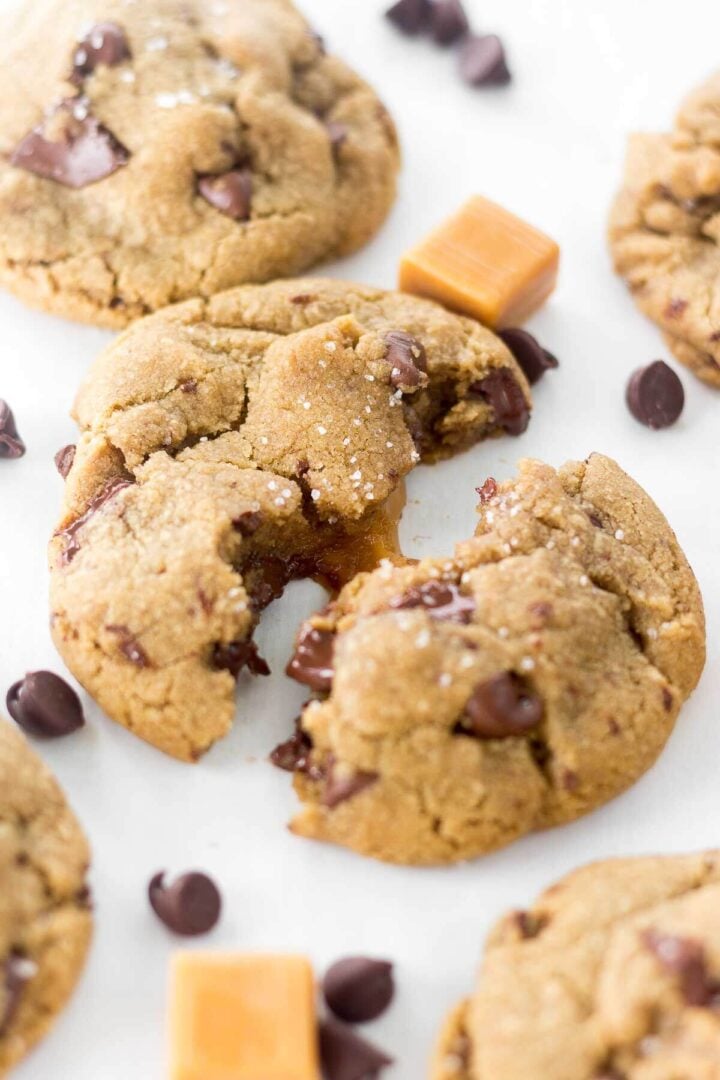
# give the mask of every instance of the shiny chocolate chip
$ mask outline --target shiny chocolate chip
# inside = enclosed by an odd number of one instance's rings
[[[78,44],[73,57],[73,65],[72,82],[80,83],[101,65],[113,67],[131,58],[131,51],[123,28],[116,23],[105,22],[94,25]]]
[[[26,447],[18,433],[13,413],[6,401],[0,398],[0,458],[20,458],[26,453]]]
[[[459,67],[462,78],[472,86],[504,85],[512,81],[507,65],[503,43],[497,35],[471,35],[464,42],[460,52]]]
[[[682,413],[685,401],[684,388],[677,374],[666,363],[658,360],[634,373],[627,386],[626,399],[629,410],[639,422],[652,429],[662,429],[670,426],[676,422]]]
[[[78,189],[106,178],[128,163],[131,154],[114,135],[89,112],[89,104],[83,97],[63,101],[47,116],[44,122],[26,135],[10,155],[11,164],[28,172],[71,188]]]
[[[271,672],[268,664],[260,655],[256,643],[251,640],[240,640],[232,642],[216,644],[213,651],[213,664],[216,669],[229,671],[234,678],[238,679],[243,669],[247,668],[251,674],[258,676],[268,676]]]
[[[434,620],[455,622],[466,624],[470,622],[476,607],[474,598],[463,594],[455,583],[436,580],[432,580],[417,586],[413,586],[401,596],[390,600],[389,608],[396,610],[421,608]]]
[[[539,697],[532,692],[522,678],[511,672],[504,672],[480,683],[476,686],[465,707],[465,713],[460,725],[461,731],[482,739],[504,738],[522,735],[538,726],[543,717],[543,704]]]
[[[667,972],[678,979],[682,995],[688,1005],[699,1007],[707,1004],[718,990],[708,975],[706,956],[702,945],[694,939],[664,934],[650,928],[642,934],[642,940]]]
[[[199,872],[189,872],[179,877],[170,885],[165,885],[165,872],[160,872],[153,877],[149,884],[148,893],[150,903],[157,916],[171,930],[181,936],[197,936],[207,933],[215,927],[221,915],[222,901],[218,888],[208,876]]]
[[[458,0],[436,0],[431,9],[430,22],[431,32],[435,42],[441,45],[448,45],[457,41],[469,31],[469,22],[463,4]]]
[[[389,21],[405,34],[414,35],[421,33],[429,27],[433,4],[432,0],[398,0],[385,13]]]
[[[202,176],[198,182],[198,189],[201,196],[213,207],[226,216],[238,221],[245,221],[250,218],[253,187],[252,172],[247,168],[238,168],[219,175]]]
[[[24,679],[17,682],[8,691],[6,701],[9,714],[25,732],[36,737],[55,738],[68,735],[83,726],[85,721],[81,702],[76,692],[60,677],[48,671],[27,673]]]
[[[147,668],[151,666],[150,660],[145,650],[136,636],[126,625],[110,625],[106,627],[108,632],[117,636],[119,650],[128,661],[138,668]]]
[[[0,969],[3,979],[5,990],[5,1003],[0,1018],[0,1039],[7,1032],[16,1014],[21,1001],[23,992],[27,984],[34,978],[38,971],[37,963],[14,951],[6,959]]]
[[[424,346],[416,337],[403,331],[391,331],[385,335],[386,350],[386,360],[391,366],[390,382],[393,386],[406,392],[410,392],[427,383],[427,358]]]
[[[76,451],[76,447],[73,443],[60,449],[55,455],[54,462],[58,472],[63,479],[67,478],[75,459]]]
[[[292,736],[274,749],[270,755],[270,760],[276,767],[288,772],[299,772],[309,774],[311,769],[310,758],[313,747],[311,737],[302,729],[300,717],[295,721],[295,730]]]
[[[518,328],[509,328],[498,332],[498,335],[512,353],[518,364],[523,371],[530,384],[536,384],[547,370],[554,369],[559,366],[557,358],[551,353],[542,347],[534,336],[525,330]]]
[[[335,635],[332,631],[317,629],[310,624],[305,624],[301,630],[298,638],[295,652],[287,666],[286,673],[296,681],[316,691],[326,692],[331,689],[334,673],[334,661]]]
[[[471,385],[470,391],[483,397],[493,410],[496,425],[503,428],[511,435],[521,435],[526,429],[529,422],[530,410],[521,387],[510,370],[506,368],[492,370],[485,378]]]
[[[327,765],[326,782],[322,797],[322,804],[327,808],[332,809],[351,799],[376,783],[380,776],[376,773],[359,770],[352,772],[348,772],[338,767],[336,761],[331,758]]]
[[[96,513],[120,492],[133,484],[133,481],[122,477],[114,477],[108,481],[90,502],[83,514],[58,531],[57,536],[66,537],[68,541],[61,557],[62,564],[67,565],[73,560],[80,550],[79,534],[83,528]]]
[[[357,1034],[349,1027],[333,1019],[325,1019],[320,1022],[319,1029],[320,1052],[323,1074],[327,1080],[376,1080],[381,1070],[393,1064],[393,1059]]]
[[[329,968],[323,980],[322,989],[327,1006],[336,1017],[348,1023],[361,1023],[374,1020],[385,1012],[394,996],[393,964],[387,961],[361,957],[348,957],[338,961]]]

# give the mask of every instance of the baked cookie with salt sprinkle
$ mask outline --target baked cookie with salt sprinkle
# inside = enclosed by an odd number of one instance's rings
[[[29,0],[5,23],[0,54],[0,283],[32,305],[72,318],[116,328],[170,303],[196,295],[209,296],[230,286],[291,275],[329,258],[347,254],[366,243],[380,227],[394,199],[400,152],[393,122],[374,92],[343,62],[327,54],[321,39],[288,0]]]
[[[235,711],[235,681],[243,670],[262,675],[268,670],[251,639],[260,613],[292,578],[312,576],[334,588],[397,551],[394,529],[402,500],[402,480],[418,461],[450,454],[488,436],[525,431],[530,415],[529,389],[523,374],[503,341],[474,321],[451,314],[430,301],[333,281],[301,279],[238,288],[207,301],[191,300],[136,323],[98,358],[78,396],[75,413],[83,432],[74,455],[64,450],[65,506],[52,547],[52,623],[55,642],[70,668],[111,717],[170,754],[193,761],[229,730]]]
[[[480,519],[476,535],[447,560],[426,560],[412,567],[385,566],[348,584],[334,604],[304,625],[288,672],[317,693],[303,711],[296,733],[272,754],[275,763],[293,772],[302,807],[290,826],[300,836],[337,843],[376,859],[405,864],[440,864],[469,859],[498,848],[531,831],[568,822],[594,809],[627,788],[650,767],[666,742],[682,705],[697,683],[706,657],[703,609],[697,583],[669,525],[648,495],[609,458],[597,454],[556,470],[537,461],[522,461],[517,478],[501,484],[489,479],[481,489]]]
[[[720,853],[712,851],[698,854],[618,859],[597,863],[575,871],[545,891],[528,910],[509,912],[489,934],[476,992],[452,1013],[442,1032],[431,1071],[432,1080],[715,1080],[720,1071],[720,1016],[717,1009],[720,986]]]

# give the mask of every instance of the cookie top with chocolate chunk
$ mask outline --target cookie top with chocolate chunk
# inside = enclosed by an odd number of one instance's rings
[[[595,453],[584,463],[569,463],[558,471],[537,461],[523,461],[517,478],[502,484],[488,481],[481,488],[480,520],[475,538],[459,546],[453,559],[424,561],[412,567],[385,566],[348,584],[334,605],[309,621],[301,632],[290,674],[316,691],[279,763],[295,770],[295,786],[303,805],[291,826],[295,834],[342,844],[370,857],[405,864],[451,863],[492,851],[530,831],[573,820],[628,788],[654,761],[669,736],[681,706],[698,681],[706,655],[703,610],[697,583],[670,527],[649,497],[611,460]]]
[[[548,889],[529,910],[509,912],[489,935],[476,993],[453,1013],[442,1032],[431,1074],[433,1080],[518,1080],[526,1076],[538,1080],[710,1080],[718,1075],[720,1052],[720,852],[680,856],[615,859],[581,868]]]
[[[399,153],[394,124],[374,92],[346,64],[326,54],[322,41],[288,0],[249,0],[206,3],[201,0],[35,0],[4,25],[0,69],[0,283],[31,304],[65,316],[116,328],[167,304],[193,296],[208,296],[234,285],[286,276],[362,246],[378,230],[394,199]]]
[[[92,369],[76,401],[76,415],[83,432],[66,480],[64,513],[52,546],[53,637],[70,668],[110,715],[147,740],[178,757],[194,760],[229,729],[235,709],[235,679],[246,669],[259,676],[268,670],[251,641],[259,615],[293,577],[313,576],[334,588],[395,550],[391,536],[403,479],[417,462],[452,453],[486,437],[525,429],[531,413],[527,382],[506,346],[493,333],[426,300],[338,282],[304,279],[238,288],[205,301],[192,300],[138,322],[106,350]]]
[[[54,778],[29,746],[15,726],[0,718],[0,1075],[4,1076],[48,1030],[68,999],[80,975],[89,946],[92,927],[89,896],[85,881],[90,856],[87,843]]]

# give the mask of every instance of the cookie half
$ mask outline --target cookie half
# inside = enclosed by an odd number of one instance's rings
[[[494,930],[487,941],[478,987],[473,997],[456,1009],[443,1030],[431,1074],[433,1080],[629,1080],[710,1080],[717,1075],[720,1058],[720,1019],[717,1006],[720,981],[720,854],[710,852],[698,855],[620,859],[597,863],[576,871],[547,890],[529,910],[509,913]]]
[[[503,846],[526,833],[576,819],[623,791],[649,768],[665,744],[682,705],[701,675],[705,654],[704,616],[698,585],[670,527],[648,495],[609,458],[598,454],[556,470],[537,461],[521,462],[518,478],[499,485],[490,479],[481,490],[480,520],[475,538],[459,546],[453,559],[424,561],[409,567],[385,566],[350,583],[330,607],[303,626],[289,672],[316,691],[290,741],[274,753],[276,763],[295,772],[295,788],[303,804],[291,827],[297,835],[338,843],[369,857],[402,864],[438,864],[469,859]]]
[[[288,276],[364,245],[379,228],[393,202],[400,156],[393,122],[374,92],[344,63],[326,54],[322,41],[288,0],[230,0],[216,4],[199,0],[35,0],[4,25],[0,79],[0,282],[28,303],[65,316],[117,328],[164,305],[196,295],[207,296],[234,285]]]
[[[229,729],[235,710],[235,680],[244,669],[259,675],[267,670],[251,639],[260,613],[292,578],[314,576],[332,588],[397,551],[392,535],[403,496],[402,481],[418,461],[449,454],[488,436],[523,431],[529,420],[528,383],[505,345],[491,332],[428,301],[339,282],[305,279],[242,288],[168,309],[133,326],[98,359],[78,397],[75,412],[83,431],[66,484],[65,510],[52,544],[52,623],[55,642],[72,671],[111,716],[148,741],[179,758],[195,760]]]
[[[46,1033],[72,993],[84,966],[92,931],[89,894],[85,881],[90,857],[87,842],[56,781],[14,726],[0,718],[0,1076],[4,1076]]]

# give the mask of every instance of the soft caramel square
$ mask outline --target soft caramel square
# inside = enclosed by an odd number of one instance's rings
[[[501,328],[521,323],[546,300],[555,287],[559,263],[559,247],[552,239],[496,204],[480,196],[474,196],[458,212],[402,258],[398,284],[402,291],[432,299],[455,311],[472,316],[490,327]]]
[[[172,961],[170,1017],[171,1043],[171,1080],[320,1080],[314,976],[310,964],[304,957],[280,955],[229,955],[186,952],[178,954]]]

